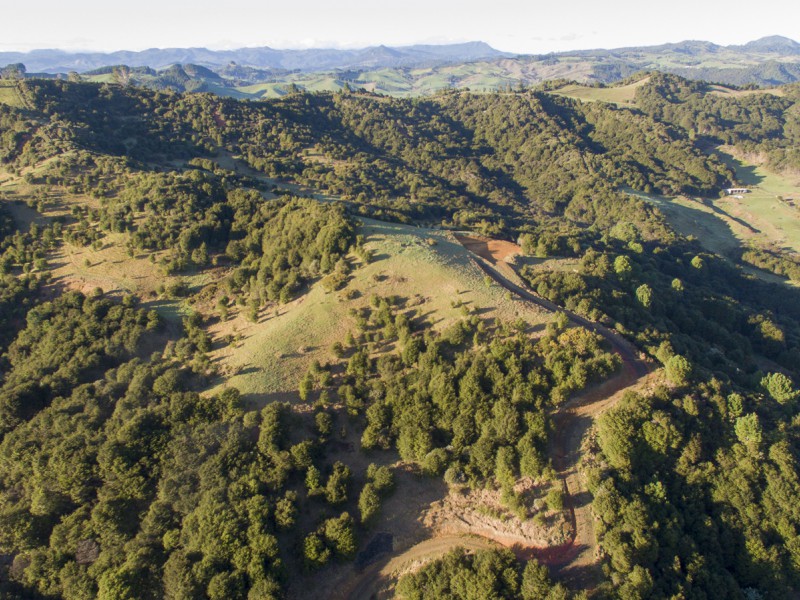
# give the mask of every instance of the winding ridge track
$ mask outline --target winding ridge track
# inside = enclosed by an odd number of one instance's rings
[[[627,389],[643,382],[651,371],[649,363],[642,358],[634,346],[614,331],[540,297],[514,281],[517,277],[511,267],[488,252],[490,240],[456,235],[456,239],[474,254],[474,263],[498,284],[525,301],[531,302],[553,312],[564,312],[572,322],[596,333],[608,341],[614,351],[622,359],[622,369],[615,376],[601,384],[574,397],[560,407],[553,417],[555,433],[550,449],[554,465],[561,478],[565,494],[565,507],[569,512],[572,528],[571,538],[563,544],[553,547],[526,547],[511,544],[511,549],[522,559],[535,558],[555,571],[560,579],[573,589],[593,589],[601,580],[589,493],[577,469],[582,440],[596,418],[619,400]],[[348,585],[332,597],[353,600],[367,600],[373,597],[394,573],[412,565],[438,557],[457,547],[475,550],[504,544],[502,539],[482,538],[470,535],[450,535],[425,540],[391,559],[381,561],[366,568]],[[482,252],[477,242],[484,242]]]
[[[590,588],[600,582],[601,575],[596,557],[597,544],[594,532],[589,493],[577,469],[582,440],[596,418],[620,399],[626,390],[643,381],[651,371],[649,363],[641,357],[636,348],[616,332],[535,294],[512,280],[518,278],[509,264],[491,255],[489,244],[480,239],[456,235],[457,239],[476,256],[474,263],[497,283],[517,296],[551,311],[565,313],[572,322],[596,333],[608,341],[614,352],[622,359],[622,368],[619,373],[602,384],[577,395],[560,407],[553,417],[556,434],[549,447],[554,465],[562,480],[565,494],[565,507],[569,512],[572,523],[572,539],[565,544],[552,548],[515,548],[519,556],[536,558],[559,572],[560,578],[573,588]]]

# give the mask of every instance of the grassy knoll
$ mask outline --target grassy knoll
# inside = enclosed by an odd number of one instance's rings
[[[556,90],[552,93],[584,101],[601,101],[624,105],[629,105],[634,103],[635,94],[637,89],[645,84],[649,81],[649,77],[645,77],[637,81],[626,85],[605,87],[593,87],[576,84],[570,84]]]
[[[257,324],[250,323],[237,314],[224,323],[216,323],[210,330],[216,341],[230,334],[236,342],[213,353],[212,357],[223,373],[228,373],[227,384],[237,387],[255,401],[264,401],[274,398],[293,398],[299,380],[314,359],[323,362],[332,360],[331,344],[341,340],[347,330],[355,331],[355,324],[349,313],[351,309],[368,306],[371,295],[389,296],[396,295],[407,300],[408,306],[441,329],[463,315],[462,309],[454,304],[462,303],[485,318],[524,319],[533,327],[550,320],[550,314],[533,306],[510,298],[502,288],[485,282],[483,273],[472,263],[469,253],[447,232],[387,223],[365,219],[359,229],[374,257],[371,262],[356,269],[346,287],[338,292],[326,293],[321,284],[314,285],[308,293],[290,304],[263,311]]]

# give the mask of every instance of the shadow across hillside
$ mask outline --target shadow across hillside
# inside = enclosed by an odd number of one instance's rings
[[[745,164],[731,155],[718,149],[711,153],[724,164],[733,170],[737,179],[741,184],[749,186],[758,186],[764,181],[764,177],[757,173],[756,166]]]

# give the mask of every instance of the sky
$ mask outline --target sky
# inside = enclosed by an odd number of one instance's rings
[[[800,20],[793,0],[725,0],[671,0],[664,2],[641,0],[397,0],[165,0],[0,0],[0,11],[4,24],[0,45],[2,51],[60,48],[70,50],[139,50],[156,47],[206,47],[214,49],[229,49],[250,46],[270,46],[276,48],[350,48],[381,44],[393,46],[421,43],[444,43],[483,40],[499,50],[520,53],[545,53],[576,49],[609,48],[700,39],[722,44],[739,44],[769,35],[783,35],[796,40],[800,39]]]

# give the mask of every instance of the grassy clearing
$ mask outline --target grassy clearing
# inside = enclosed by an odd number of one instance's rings
[[[791,198],[800,206],[800,174],[792,176],[774,173],[760,165],[748,164],[737,158],[730,147],[720,147],[717,152],[719,157],[735,170],[737,179],[752,190],[741,199],[731,196],[715,201],[717,205],[733,217],[750,224],[756,230],[755,237],[761,241],[775,244],[779,247],[800,252],[800,210],[779,199],[778,195],[785,199]]]
[[[740,217],[735,216],[727,212],[731,208],[725,205],[727,201],[715,200],[694,199],[681,196],[675,197],[666,197],[627,190],[628,193],[644,199],[657,206],[664,214],[674,229],[682,235],[696,239],[708,250],[721,256],[734,257],[741,248],[751,242],[765,244],[773,241],[756,230]],[[770,283],[794,284],[781,277],[762,270],[740,265],[748,273]]]
[[[759,89],[751,90],[737,90],[718,85],[710,85],[708,90],[712,95],[716,95],[730,97],[739,97],[757,94],[771,94],[777,96],[783,96],[785,95],[783,90],[779,88]]]
[[[214,93],[240,98],[278,98],[287,94],[292,82],[309,91],[329,91],[333,92],[341,90],[344,86],[343,82],[331,75],[320,75],[316,74],[311,76],[300,76],[275,83],[261,83],[231,88],[214,87]]]
[[[800,253],[800,211],[778,197],[800,199],[800,177],[776,174],[759,165],[748,164],[735,157],[731,147],[721,147],[717,149],[717,156],[735,170],[737,180],[752,191],[741,198],[730,196],[713,199],[695,199],[684,197],[665,197],[626,190],[657,205],[668,218],[677,231],[687,236],[693,236],[710,250],[722,255],[727,255],[746,244],[753,242],[763,245],[772,245]]]
[[[299,380],[313,360],[332,361],[331,344],[342,340],[347,331],[355,331],[355,324],[349,313],[350,309],[367,306],[371,295],[388,296],[395,295],[404,299],[439,330],[462,317],[462,309],[452,304],[459,301],[483,317],[510,320],[520,317],[529,323],[532,334],[551,318],[550,313],[522,301],[514,300],[496,284],[487,285],[482,272],[472,263],[468,252],[448,232],[387,223],[365,219],[360,229],[374,255],[373,261],[356,269],[345,290],[327,294],[318,283],[302,297],[288,305],[268,310],[255,325],[237,315],[225,323],[213,325],[210,331],[217,341],[230,334],[236,341],[214,352],[213,358],[227,377],[226,384],[236,387],[253,400],[262,402],[277,398],[294,399]],[[345,291],[356,291],[356,297],[346,300]]]
[[[696,200],[681,196],[675,197],[669,197],[629,190],[625,191],[630,194],[642,198],[655,205],[662,211],[676,231],[687,237],[693,237],[699,240],[708,250],[721,255],[726,256],[740,247],[743,240],[751,238],[752,234],[744,227],[714,210],[714,204],[710,201]]]
[[[147,255],[129,256],[126,248],[127,234],[117,233],[107,233],[101,240],[101,245],[97,248],[63,243],[58,250],[48,256],[48,261],[52,284],[56,286],[88,293],[97,288],[103,289],[106,294],[119,297],[125,294],[133,294],[139,299],[144,307],[156,309],[169,322],[178,323],[181,317],[192,309],[184,300],[160,298],[156,290],[162,285],[167,287],[179,281],[184,282],[193,292],[222,276],[220,269],[179,276],[165,276],[159,266],[151,262]],[[44,206],[41,212],[24,202],[32,197],[37,187],[25,183],[18,176],[11,180],[0,182],[0,200],[22,231],[27,231],[33,223],[44,226],[56,218],[71,220],[69,208],[75,205],[96,207],[98,200],[85,196],[75,196],[54,189],[44,196]],[[43,169],[44,164],[39,164],[32,171]]]
[[[85,80],[96,83],[114,83],[115,81],[114,73],[110,72],[97,75],[85,75],[81,76],[86,79]]]
[[[215,269],[195,274],[176,276],[165,276],[159,266],[148,259],[148,255],[140,254],[133,257],[129,256],[125,245],[127,234],[111,233],[102,238],[102,248],[94,249],[90,246],[77,246],[65,243],[52,260],[54,264],[53,275],[56,281],[60,281],[72,288],[86,290],[101,287],[109,294],[133,294],[145,301],[152,301],[158,296],[156,289],[161,285],[168,286],[179,281],[184,282],[193,291],[199,290],[202,286],[220,277]]]
[[[556,90],[551,93],[589,102],[600,101],[631,106],[635,105],[635,94],[637,89],[649,81],[649,77],[645,77],[635,82],[623,86],[594,87],[577,84],[570,84]],[[783,96],[783,91],[778,88],[771,89],[737,90],[718,85],[709,85],[707,92],[713,95],[732,97],[738,97],[756,94],[771,94],[779,96]]]
[[[19,108],[24,108],[24,104],[20,98],[15,86],[14,82],[5,80],[6,81],[0,80],[0,103]]]
[[[645,77],[635,82],[622,86],[600,87],[592,87],[575,84],[571,84],[554,91],[554,94],[560,95],[584,101],[601,101],[623,105],[629,105],[634,104],[634,98],[637,89],[645,84],[649,81],[650,77]]]

